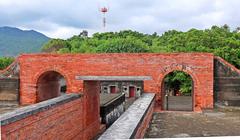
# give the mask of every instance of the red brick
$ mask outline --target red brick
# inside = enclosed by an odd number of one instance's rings
[[[152,80],[148,81],[144,81],[144,92],[151,92],[156,93],[155,110],[161,110],[161,88],[164,77],[169,73],[175,70],[181,70],[189,74],[192,78],[194,82],[194,111],[200,111],[204,108],[213,108],[213,63],[214,55],[207,53],[174,53],[170,54],[66,54],[62,55],[56,54],[33,54],[21,55],[17,60],[20,66],[20,101],[22,105],[36,103],[36,92],[37,82],[42,73],[49,71],[57,71],[65,77],[67,85],[67,93],[81,93],[85,94],[82,98],[50,109],[28,117],[8,125],[2,127],[2,139],[71,139],[75,138],[86,139],[92,139],[95,135],[99,133],[100,128],[99,111],[99,93],[100,91],[99,82],[93,81],[80,81],[75,79],[75,76],[151,76]],[[151,117],[148,112],[147,116],[140,127],[136,137],[141,138]]]
[[[211,100],[204,98],[205,95],[213,95],[213,63],[214,55],[207,53],[181,53],[159,54],[132,54],[126,53],[124,54],[66,54],[62,55],[56,54],[33,54],[21,55],[18,59],[20,66],[20,94],[21,104],[31,104],[36,102],[36,84],[38,79],[41,74],[47,71],[56,71],[62,74],[67,81],[67,92],[74,92],[76,93],[84,91],[83,82],[75,79],[75,76],[89,76],[93,75],[98,76],[117,76],[115,75],[124,76],[152,76],[153,80],[147,81],[144,82],[144,92],[153,92],[157,94],[157,103],[161,103],[161,87],[164,76],[175,70],[181,70],[191,75],[194,82],[194,95],[199,96],[194,102],[196,107],[205,108],[212,108],[213,104]]]

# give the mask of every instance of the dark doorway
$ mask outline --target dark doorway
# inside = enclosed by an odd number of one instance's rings
[[[190,75],[184,72],[180,71],[174,71],[165,76],[163,83],[162,94],[162,104],[163,110],[180,111],[193,111],[193,81]]]
[[[114,93],[112,94],[116,93],[116,86],[110,86],[110,92],[111,94]]]
[[[135,97],[135,87],[131,86],[129,88],[129,97]]]
[[[46,100],[60,96],[63,94],[65,94],[67,89],[66,84],[66,82],[64,78],[60,73],[53,71],[50,71],[43,73],[39,78],[37,82],[37,102],[45,101]]]

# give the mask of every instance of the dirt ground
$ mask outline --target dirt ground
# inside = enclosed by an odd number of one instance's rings
[[[225,112],[214,110],[210,110],[206,111],[202,112],[204,113],[182,112],[168,112],[154,113],[148,129],[145,135],[145,138],[157,138],[190,137],[198,137],[221,136],[240,136],[240,111],[223,111]]]

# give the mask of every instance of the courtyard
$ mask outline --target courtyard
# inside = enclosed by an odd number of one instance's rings
[[[197,137],[202,137],[225,136],[240,136],[240,111],[228,111],[210,110],[206,110],[201,113],[187,112],[168,112],[154,113],[151,121],[147,130],[145,134],[145,138],[162,138]]]

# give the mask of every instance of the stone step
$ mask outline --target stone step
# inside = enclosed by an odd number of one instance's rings
[[[225,78],[214,78],[214,82],[217,84],[240,84],[240,77],[235,78],[231,77],[229,78],[223,77]]]
[[[239,100],[240,102],[240,92],[232,92],[234,91],[231,92],[219,91],[214,93],[217,94],[217,95],[225,100]]]
[[[5,107],[3,108],[10,107],[18,107],[19,106],[19,102],[15,101],[0,101],[0,108]]]
[[[240,82],[239,84],[230,84],[232,83],[224,84],[220,84],[222,85],[215,83],[214,86],[217,87],[236,87],[240,86]]]
[[[230,86],[226,85],[228,86],[224,85],[226,86],[216,86],[215,85],[214,90],[218,92],[218,91],[225,92],[240,92],[240,86]]]

